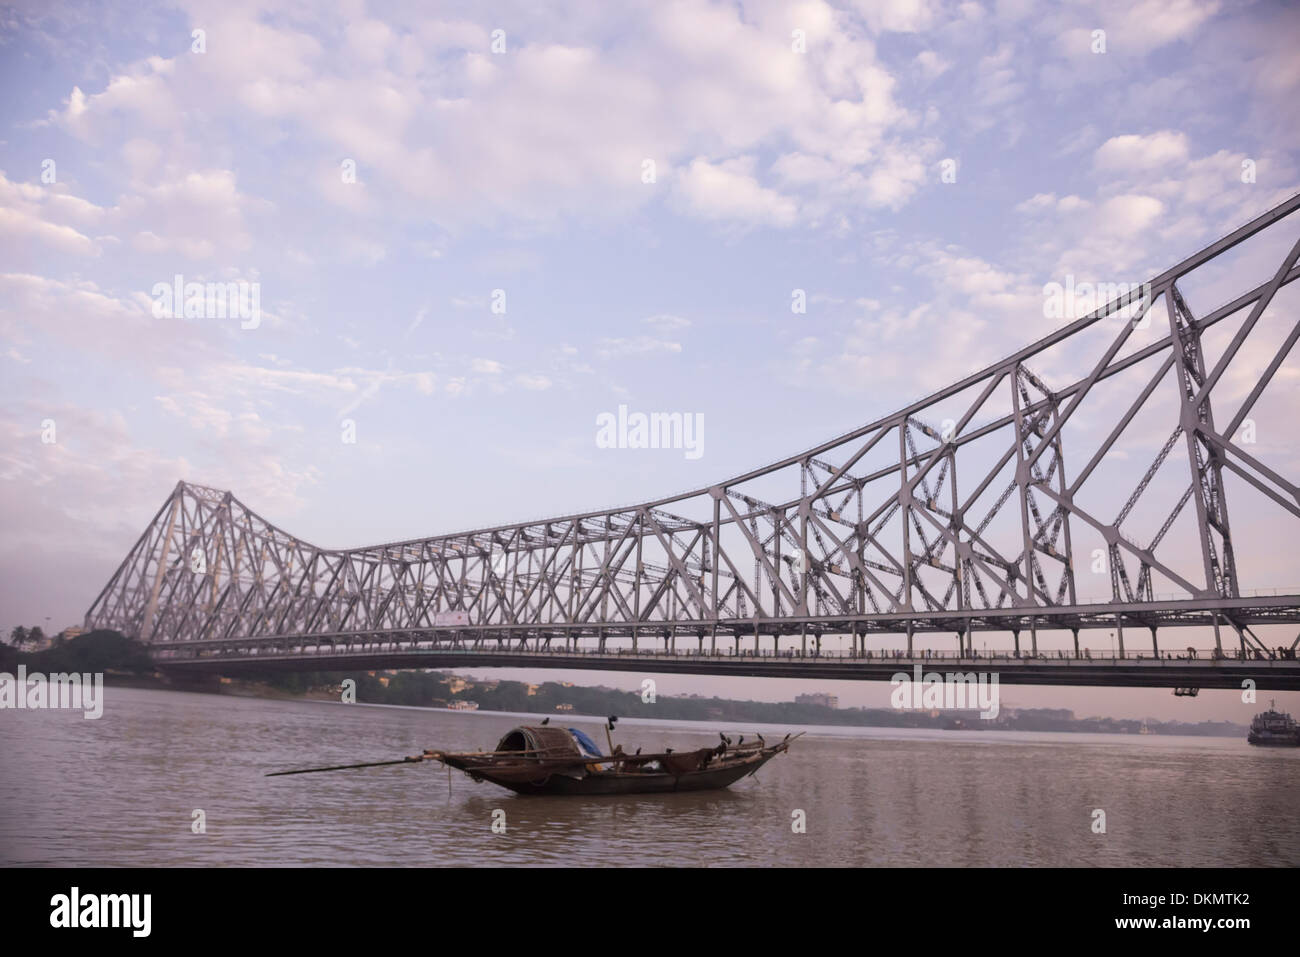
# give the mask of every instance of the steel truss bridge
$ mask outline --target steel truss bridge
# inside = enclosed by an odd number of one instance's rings
[[[226,491],[180,482],[86,613],[86,628],[112,628],[146,641],[161,667],[191,672],[495,665],[830,678],[884,678],[915,662],[995,668],[1007,682],[1171,686],[1300,688],[1296,643],[1269,648],[1258,629],[1300,623],[1300,595],[1242,590],[1238,562],[1258,570],[1268,555],[1293,555],[1300,511],[1296,456],[1294,368],[1284,366],[1300,332],[1300,311],[1278,294],[1298,277],[1297,195],[1159,275],[989,367],[847,435],[721,484],[634,506],[353,549],[322,549],[274,526]],[[1159,630],[1191,626],[1213,631],[1214,648],[1198,656],[1161,647]],[[1226,284],[1235,298],[1203,313],[1191,308],[1192,289]],[[1107,628],[1119,642],[1106,657],[1079,646],[1079,632]],[[1271,442],[1250,437],[1255,410],[1275,416]],[[1000,658],[976,648],[976,633],[1001,632]],[[1044,654],[1038,633],[1070,633],[1073,643]],[[1096,582],[1108,595],[1082,599],[1078,586]]]

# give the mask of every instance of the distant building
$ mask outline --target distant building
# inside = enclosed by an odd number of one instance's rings
[[[838,696],[821,693],[812,693],[795,696],[795,704],[822,706],[831,709],[838,709]]]
[[[555,711],[566,712],[572,712],[574,709],[574,705],[567,703],[560,703],[555,706]]]
[[[448,710],[467,711],[475,711],[480,707],[476,701],[468,700],[456,700],[447,705]]]

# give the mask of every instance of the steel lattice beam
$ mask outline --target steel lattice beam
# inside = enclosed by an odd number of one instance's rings
[[[1243,448],[1235,435],[1300,337],[1300,321],[1291,321],[1282,345],[1252,374],[1257,383],[1222,431],[1216,425],[1213,397],[1226,372],[1251,361],[1245,345],[1280,290],[1300,276],[1298,241],[1262,284],[1197,319],[1177,283],[1204,265],[1300,209],[1296,196],[1155,278],[1142,297],[1123,296],[978,373],[848,435],[719,485],[638,506],[353,549],[326,549],[305,542],[271,524],[226,491],[179,482],[88,611],[85,626],[115,628],[163,649],[293,648],[309,639],[343,644],[375,638],[515,643],[630,638],[632,643],[677,636],[846,634],[948,632],[968,645],[973,630],[1183,625],[1230,625],[1245,643],[1257,644],[1249,625],[1300,620],[1300,596],[1254,601],[1242,596],[1224,478],[1230,474],[1255,490],[1286,521],[1300,517],[1298,482]],[[1151,464],[1119,496],[1113,520],[1085,503],[1097,470],[1139,416],[1163,401],[1174,402],[1174,418],[1162,422]],[[1133,369],[1147,376],[1137,395],[1100,427],[1100,445],[1067,455],[1065,433],[1078,411]],[[1073,343],[1126,308],[1137,309],[1094,354],[1078,348],[1083,377],[1056,390],[1034,371],[1034,359],[1062,343]],[[1082,532],[1105,542],[1110,601],[1079,601],[1075,550]],[[1198,572],[1182,568],[1166,541],[1192,503],[1202,558]],[[1205,331],[1245,310],[1245,319],[1216,358],[1206,355]],[[1128,346],[1134,328],[1157,314],[1167,318],[1168,335],[1140,347]],[[1143,546],[1126,529],[1143,509],[1159,511],[1159,533]],[[1156,494],[1156,482],[1183,461],[1188,475],[1182,495]],[[933,424],[959,399],[960,409],[943,430]],[[1157,601],[1153,580],[1176,594]]]

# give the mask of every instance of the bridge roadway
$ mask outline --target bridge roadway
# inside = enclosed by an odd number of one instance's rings
[[[1026,651],[1018,657],[1014,651],[959,653],[955,651],[889,655],[873,650],[870,655],[844,650],[822,651],[793,649],[774,654],[769,650],[647,649],[606,649],[556,646],[526,647],[523,643],[496,647],[459,642],[418,642],[372,641],[360,648],[342,649],[324,644],[287,652],[257,648],[254,653],[202,653],[185,658],[169,649],[153,649],[160,669],[178,676],[219,673],[228,676],[269,671],[360,671],[425,668],[508,667],[781,678],[889,681],[897,672],[913,673],[914,665],[926,672],[995,672],[1004,684],[1242,689],[1250,679],[1258,690],[1300,690],[1300,660],[1289,658],[1256,658],[1191,656],[1154,657],[1151,653],[1131,653],[1124,657],[1074,656],[1072,652],[1043,651],[1036,658]]]

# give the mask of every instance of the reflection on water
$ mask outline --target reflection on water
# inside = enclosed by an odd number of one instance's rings
[[[77,712],[0,711],[0,865],[760,865],[765,866],[1300,865],[1300,826],[1291,797],[1300,783],[1300,749],[1257,749],[1230,739],[817,728],[757,773],[722,792],[592,798],[522,797],[431,764],[267,779],[265,771],[401,757],[430,747],[489,748],[519,719],[509,716],[108,688],[104,718],[88,722]],[[749,730],[624,720],[617,736],[627,749],[693,748],[717,743],[717,730]],[[554,717],[584,728],[603,742],[598,720]],[[1105,810],[1107,834],[1092,833],[1092,811]],[[195,809],[206,813],[207,834],[190,831]],[[506,833],[492,833],[493,811],[505,811]],[[795,811],[805,812],[807,832],[791,831]]]

